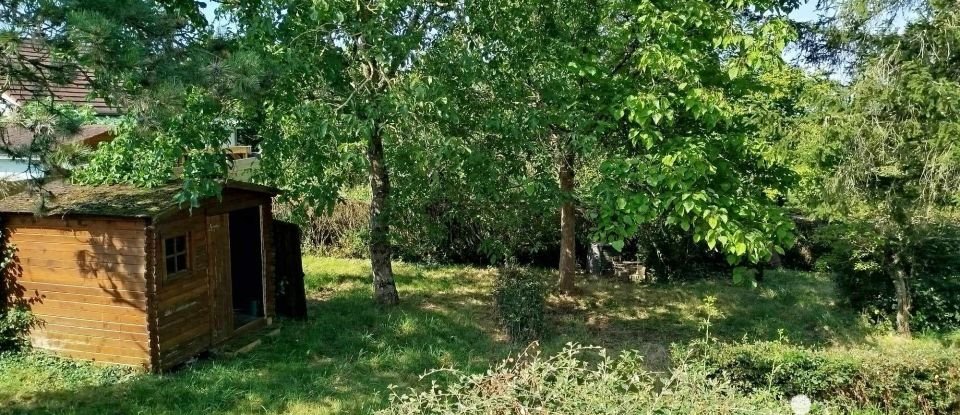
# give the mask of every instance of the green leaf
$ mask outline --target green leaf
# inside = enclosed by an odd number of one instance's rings
[[[728,69],[728,75],[731,80],[736,79],[740,74],[740,67],[735,64],[731,64],[731,65]]]
[[[621,252],[624,247],[625,244],[623,240],[617,240],[610,243],[611,247],[613,247],[617,252]]]
[[[739,256],[739,255],[743,255],[746,251],[747,249],[747,245],[743,242],[739,242],[735,244],[735,254]]]

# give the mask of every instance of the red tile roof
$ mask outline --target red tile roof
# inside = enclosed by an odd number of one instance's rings
[[[112,138],[111,131],[112,127],[107,125],[85,125],[72,135],[62,138],[59,142],[66,143],[73,143],[82,142],[92,146],[104,140]],[[14,149],[28,147],[32,142],[35,134],[30,130],[17,125],[12,125],[0,130],[0,147],[4,147]]]
[[[92,75],[82,70],[75,70],[75,75],[68,83],[44,82],[37,82],[33,80],[12,80],[2,95],[16,105],[22,105],[29,101],[44,97],[52,97],[54,101],[59,103],[91,106],[98,115],[116,115],[119,111],[106,103],[104,99],[93,96],[93,89],[91,85]],[[24,41],[19,46],[16,52],[19,60],[28,62],[39,79],[45,78],[50,79],[56,77],[50,67],[56,67],[55,58],[51,56],[49,49],[43,47],[38,42]]]

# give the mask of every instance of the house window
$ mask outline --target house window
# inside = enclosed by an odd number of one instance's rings
[[[174,275],[188,270],[188,252],[187,239],[186,234],[164,239],[164,252],[166,276]]]

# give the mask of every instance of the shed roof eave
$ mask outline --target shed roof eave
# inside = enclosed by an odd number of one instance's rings
[[[172,213],[191,208],[176,200],[176,195],[181,189],[180,185],[174,183],[152,188],[140,188],[122,185],[106,186],[83,186],[59,182],[46,185],[46,197],[50,197],[46,202],[47,209],[42,216],[85,215],[142,218],[157,221]],[[28,213],[35,214],[40,203],[40,195],[25,191],[0,199],[0,213]],[[252,192],[272,197],[277,195],[279,191],[274,188],[248,183],[227,181],[222,188]]]

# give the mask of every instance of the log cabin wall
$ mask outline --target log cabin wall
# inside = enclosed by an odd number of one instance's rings
[[[18,286],[21,299],[28,301],[32,311],[42,322],[31,331],[31,343],[38,348],[50,350],[68,357],[151,368],[151,362],[147,312],[148,294],[146,240],[146,219],[91,216],[38,218],[28,214],[5,214],[8,242],[17,248],[11,274]]]
[[[154,343],[156,347],[157,367],[166,368],[179,364],[210,346],[211,342],[210,333],[211,328],[210,314],[206,227],[205,217],[201,211],[194,210],[194,215],[180,215],[176,218],[155,225],[153,232],[153,245],[156,259],[153,271],[157,294],[154,303],[155,319]],[[187,242],[187,269],[167,276],[163,244],[166,239],[184,236]]]
[[[208,199],[192,210],[184,210],[159,218],[154,226],[153,246],[157,255],[154,270],[156,277],[156,321],[157,369],[164,370],[175,366],[195,355],[229,338],[233,332],[232,309],[223,309],[223,303],[214,300],[219,296],[229,296],[229,261],[229,236],[224,230],[230,226],[226,217],[231,211],[259,206],[261,215],[265,278],[264,291],[264,314],[268,321],[273,318],[275,310],[273,273],[274,267],[271,202],[269,195],[236,189],[225,189],[221,199]],[[166,239],[180,235],[188,235],[190,256],[188,270],[172,276],[167,276],[163,243]]]

